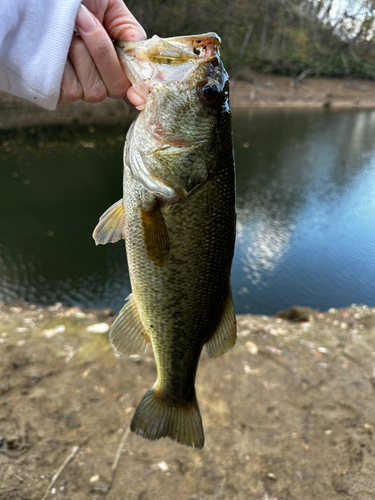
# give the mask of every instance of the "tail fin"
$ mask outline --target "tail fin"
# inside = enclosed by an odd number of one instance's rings
[[[168,436],[179,443],[201,449],[204,444],[204,435],[201,417],[196,397],[190,402],[174,403],[158,391],[154,386],[146,393],[137,408],[131,422],[131,430],[145,438],[152,440],[158,440],[159,438]]]

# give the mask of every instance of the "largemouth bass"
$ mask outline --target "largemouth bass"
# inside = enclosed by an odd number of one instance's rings
[[[147,99],[144,108],[130,128],[125,142],[124,163],[123,198],[107,210],[100,219],[93,236],[98,245],[125,238],[132,293],[110,329],[110,340],[116,353],[122,356],[142,355],[151,343],[157,365],[157,380],[141,401],[131,421],[131,430],[152,441],[167,436],[185,445],[203,448],[204,434],[194,385],[198,362],[203,346],[212,359],[221,355],[234,346],[236,339],[236,324],[230,284],[230,273],[235,241],[235,207],[234,164],[230,112],[228,104],[228,76],[219,57],[220,39],[215,33],[162,39],[157,36],[142,42],[117,42],[117,51],[126,73],[136,91]]]

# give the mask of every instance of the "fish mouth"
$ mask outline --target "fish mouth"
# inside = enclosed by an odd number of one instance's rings
[[[181,64],[192,59],[209,59],[218,55],[221,43],[220,37],[215,33],[207,33],[200,35],[195,35],[172,37],[163,39],[155,35],[150,39],[138,42],[127,42],[120,40],[114,42],[116,47],[120,49],[122,53],[130,55],[135,51],[139,51],[142,55],[146,56],[153,62],[168,64]]]
[[[114,41],[117,53],[127,76],[137,93],[146,99],[149,93],[151,82],[163,82],[180,81],[186,78],[188,74],[192,74],[201,64],[218,63],[221,40],[216,33],[207,33],[200,35],[180,36],[163,39],[155,35],[150,39],[137,42]]]

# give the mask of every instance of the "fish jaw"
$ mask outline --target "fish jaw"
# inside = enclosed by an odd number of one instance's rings
[[[136,92],[146,100],[154,84],[165,84],[175,81],[190,80],[194,75],[199,65],[214,61],[219,57],[220,39],[215,33],[207,33],[207,34],[167,38],[163,39],[155,35],[150,39],[138,42],[115,41],[115,45],[117,53],[126,73]]]

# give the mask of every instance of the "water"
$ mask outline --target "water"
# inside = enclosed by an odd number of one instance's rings
[[[306,305],[322,310],[361,302],[375,307],[375,111],[235,110],[234,115],[234,132],[237,173],[238,215],[237,242],[233,266],[232,283],[236,312],[271,314],[295,304]],[[121,197],[122,175],[122,153],[125,131],[115,127],[90,129],[32,129],[28,131],[0,133],[0,302],[25,301],[40,304],[63,303],[68,306],[121,309],[130,287],[123,242],[96,248],[90,235],[101,214]]]
[[[236,112],[235,126],[238,194],[238,237],[233,276],[237,310],[271,314],[295,304],[304,305],[323,310],[332,307],[341,307],[356,303],[375,304],[375,112],[333,112],[293,110],[289,111]]]

